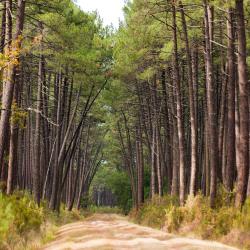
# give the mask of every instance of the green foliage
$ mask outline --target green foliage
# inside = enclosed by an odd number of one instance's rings
[[[221,205],[217,204],[217,209],[211,209],[209,205],[209,199],[200,194],[195,197],[189,197],[185,206],[183,207],[172,207],[166,210],[166,225],[167,229],[171,232],[176,231],[184,225],[193,225],[194,231],[195,233],[203,238],[208,239],[217,239],[224,235],[228,234],[234,227],[240,223],[240,219],[243,214],[232,206]],[[248,230],[247,226],[241,229],[244,230]]]
[[[18,126],[18,127],[23,129],[24,127],[25,129],[25,122],[27,118],[28,114],[27,112],[20,108],[18,106],[16,102],[15,101],[12,105],[12,112],[11,119],[11,123]]]
[[[131,217],[135,219],[136,222],[145,225],[150,226],[156,228],[161,228],[164,226],[165,222],[165,210],[177,206],[178,202],[178,199],[170,196],[164,196],[163,198],[156,196],[151,200],[149,200],[137,211],[135,210],[130,213]]]
[[[61,204],[60,209],[60,214],[54,212],[47,208],[46,209],[46,223],[52,224],[56,226],[60,226],[66,224],[76,221],[82,220],[84,219],[84,215],[83,211],[80,211],[74,208],[70,212],[67,208],[65,204]]]
[[[197,234],[203,238],[209,239],[218,238],[228,233],[232,227],[233,216],[232,212],[233,212],[234,208],[232,207],[220,206],[219,207],[217,203],[217,209],[211,209],[209,205],[209,199],[199,194],[195,197],[189,197],[185,207],[181,207],[177,208],[183,215],[182,223],[188,224],[189,223],[195,225],[195,230],[196,234]],[[179,229],[181,225],[180,223],[175,230]],[[232,218],[230,219],[231,215]]]
[[[3,192],[1,193],[5,193],[7,188],[7,185],[5,181],[0,181],[0,193]]]
[[[0,247],[4,248],[5,245],[12,244],[21,237],[23,237],[28,233],[33,230],[39,230],[42,223],[44,219],[44,215],[43,208],[39,208],[36,204],[34,200],[27,194],[23,195],[19,194],[16,194],[12,196],[6,196],[0,193]]]
[[[0,227],[0,242],[4,240],[7,237],[9,229],[11,224],[14,219],[13,211],[12,208],[12,204],[7,202],[6,201],[2,194],[0,194],[0,222],[1,220]]]
[[[65,205],[61,205],[60,214],[55,213],[48,209],[46,203],[43,202],[39,208],[31,196],[26,193],[16,193],[11,196],[7,196],[1,193],[0,194],[0,249],[39,249],[39,245],[47,243],[55,238],[55,233],[59,226],[76,221],[83,220],[85,212],[74,209],[72,211],[68,211]]]
[[[157,72],[156,69],[152,68],[154,67],[150,67],[148,68],[138,76],[140,78],[138,79],[145,80],[150,80],[156,73]]]
[[[58,228],[57,226],[53,225],[49,225],[46,229],[45,233],[43,234],[41,239],[41,243],[45,245],[46,244],[54,240],[55,239],[55,235]]]
[[[236,217],[234,221],[234,227],[241,229],[241,230],[250,232],[250,198],[248,198],[245,203],[245,204],[242,209],[242,212],[240,213],[238,212]]]
[[[172,50],[173,52],[174,45],[173,41],[168,41],[170,42],[165,43],[161,51],[160,56],[161,59],[165,60],[169,59],[172,55]]]
[[[131,193],[131,189],[129,179],[125,172],[119,171],[114,167],[103,165],[102,167],[97,173],[93,181],[92,187],[98,186],[99,187],[103,186],[104,187],[108,188],[113,192],[117,199],[117,205],[123,212],[124,213],[128,213],[132,207]]]
[[[52,241],[56,238],[56,233],[58,230],[60,226],[74,222],[83,220],[89,213],[88,211],[80,211],[76,209],[71,210],[73,211],[68,211],[67,207],[63,204],[61,204],[60,210],[60,214],[54,212],[47,208],[46,204],[44,204],[44,211],[45,217],[44,222],[41,227],[41,231],[39,235],[38,236],[38,246],[35,248],[33,248],[34,243],[32,241],[27,244],[24,249],[30,249],[26,247],[28,246],[33,250],[37,249],[41,249],[41,246],[46,244]]]
[[[123,210],[121,208],[117,207],[103,207],[91,206],[89,207],[88,208],[88,209],[91,214],[94,213],[92,214],[96,213],[113,214],[123,214]]]
[[[180,226],[183,221],[184,217],[184,211],[180,208],[173,205],[172,205],[165,209],[166,217],[166,221],[165,223],[167,226],[168,231],[173,232],[171,231],[176,231]]]
[[[226,193],[224,189],[220,188],[218,194],[216,209],[211,209],[209,205],[209,198],[205,197],[200,194],[194,197],[188,197],[187,201],[184,207],[178,206],[178,201],[168,196],[162,198],[156,197],[151,201],[146,202],[139,210],[131,212],[131,217],[138,223],[158,228],[164,227],[168,232],[181,233],[185,235],[193,234],[204,239],[218,240],[241,247],[246,247],[243,249],[250,249],[250,199],[247,200],[242,210],[243,211],[238,210],[228,201],[228,197],[233,195]],[[234,234],[238,236],[233,237]]]

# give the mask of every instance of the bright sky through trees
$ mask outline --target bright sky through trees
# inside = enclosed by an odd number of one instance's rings
[[[80,5],[83,10],[89,11],[93,11],[97,10],[103,20],[103,21],[105,25],[110,25],[111,23],[115,26],[113,27],[118,27],[119,23],[120,22],[118,21],[123,19],[123,13],[122,9],[124,5],[124,0],[76,0],[77,4]]]

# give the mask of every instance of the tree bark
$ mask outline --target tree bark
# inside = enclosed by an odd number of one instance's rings
[[[1,30],[1,38],[0,53],[3,53],[4,51],[5,43],[6,27],[6,0],[3,0],[3,6],[2,15]]]
[[[195,195],[196,187],[195,188],[196,183],[197,161],[197,125],[195,107],[194,97],[193,84],[193,76],[192,61],[188,35],[187,27],[185,17],[184,9],[182,3],[180,2],[179,4],[181,13],[183,30],[185,42],[187,62],[188,81],[189,99],[190,116],[191,134],[191,167],[190,188],[189,193],[192,197],[193,196]]]
[[[228,47],[228,82],[227,86],[228,94],[227,106],[228,110],[227,127],[227,151],[226,155],[227,159],[226,170],[225,177],[226,175],[225,183],[228,191],[232,191],[233,187],[234,176],[235,160],[235,68],[234,51],[235,53],[234,44],[234,40],[233,17],[233,9],[229,8],[228,13],[227,27]]]
[[[36,201],[38,205],[40,204],[41,188],[41,177],[40,173],[42,172],[40,170],[41,166],[40,162],[41,154],[41,122],[42,102],[42,92],[43,80],[44,82],[43,76],[44,58],[41,50],[40,54],[41,53],[39,61],[38,80],[37,96],[36,105],[35,126],[34,145],[34,149],[35,163],[33,167],[33,172],[32,170],[33,176],[32,175],[33,181],[33,190],[35,198]]]
[[[238,68],[239,102],[239,143],[236,149],[236,161],[238,174],[235,203],[236,207],[240,207],[243,205],[246,198],[247,187],[249,168],[249,120],[248,87],[247,74],[246,51],[246,35],[245,30],[244,9],[244,5],[243,0],[236,0],[237,23],[238,41]]]
[[[4,72],[3,81],[3,86],[2,105],[0,123],[0,163],[3,167],[3,163],[4,153],[6,148],[5,146],[7,132],[9,128],[10,117],[11,115],[11,107],[13,98],[14,86],[14,80],[15,66],[13,62],[9,62]],[[22,38],[21,38],[23,30],[25,13],[25,0],[18,0],[17,10],[16,27],[16,32],[14,36],[14,40],[10,47],[6,45],[6,53],[12,53],[20,51],[22,43]],[[11,40],[12,25],[11,16],[11,8],[12,2],[11,0],[7,0],[6,5],[7,10],[6,25],[6,40],[9,44]]]
[[[177,119],[178,135],[179,151],[179,155],[180,187],[180,194],[179,192],[180,198],[180,202],[181,206],[183,206],[185,201],[185,160],[184,145],[185,145],[184,141],[184,137],[183,116],[182,111],[181,90],[180,81],[179,68],[178,57],[177,36],[176,14],[175,4],[176,6],[175,0],[173,0],[172,5],[172,16],[173,38],[174,44],[173,65],[173,75],[174,83],[176,87],[177,99]]]
[[[206,87],[207,97],[208,119],[209,142],[210,152],[210,173],[211,177],[210,182],[210,206],[213,207],[215,206],[215,202],[217,186],[217,175],[218,153],[218,149],[217,126],[217,122],[215,102],[214,100],[215,94],[215,90],[213,78],[212,50],[211,41],[210,25],[211,21],[209,20],[208,13],[209,13],[208,9],[209,7],[206,0],[204,0],[205,18],[205,46],[206,48],[205,52],[206,74]]]

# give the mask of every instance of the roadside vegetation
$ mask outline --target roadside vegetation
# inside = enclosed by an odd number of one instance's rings
[[[40,208],[28,193],[17,192],[11,196],[7,196],[1,193],[0,194],[0,250],[7,250],[11,249],[20,250],[39,249],[40,246],[47,243],[55,238],[55,234],[59,226],[83,219],[89,212],[84,213],[74,209],[72,211],[68,211],[64,205],[61,205],[60,214],[50,211],[47,205],[44,201],[40,206]]]
[[[121,209],[118,207],[110,207],[108,206],[104,207],[90,206],[87,211],[91,214],[99,213],[100,214],[124,214],[122,209]]]
[[[241,211],[235,208],[233,201],[233,194],[228,194],[221,187],[216,202],[216,206],[213,210],[209,205],[209,199],[201,194],[199,194],[194,197],[189,197],[186,202],[185,206],[179,206],[178,199],[167,195],[163,197],[156,196],[142,205],[138,211],[134,210],[131,211],[130,216],[133,221],[137,223],[155,228],[161,229],[168,232],[190,237],[219,241],[228,245],[239,247],[241,249],[250,249],[250,199],[247,199]]]
[[[250,182],[249,159],[250,98],[249,89],[250,69],[250,7],[249,0],[174,0],[170,1],[148,0],[127,0],[124,9],[124,20],[116,31],[111,27],[104,27],[97,13],[86,13],[77,6],[77,1],[67,0],[2,0],[0,6],[0,193],[0,249],[35,249],[54,238],[57,226],[82,219],[92,213],[129,213],[137,223],[163,229],[169,232],[220,241],[250,250]]]

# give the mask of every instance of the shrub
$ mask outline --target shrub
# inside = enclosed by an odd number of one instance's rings
[[[178,230],[183,221],[185,217],[185,212],[186,212],[184,208],[178,207],[172,205],[167,209],[165,210],[166,216],[166,222],[165,220],[166,227],[169,232],[172,232]]]
[[[184,207],[179,207],[177,198],[171,198],[170,196],[156,197],[151,201],[147,201],[139,210],[140,211],[133,210],[130,214],[136,222],[142,224],[153,227],[162,228],[165,222],[165,229],[170,232],[195,235],[204,239],[220,240],[226,243],[231,243],[239,247],[246,247],[243,249],[250,249],[250,197],[245,203],[241,211],[234,207],[234,193],[228,193],[222,186],[218,191],[218,196],[215,209],[211,209],[209,203],[209,198],[199,193],[195,197],[189,196]]]
[[[14,220],[14,215],[13,206],[11,203],[7,202],[5,197],[4,197],[2,193],[0,193],[0,246],[2,241],[3,242],[6,238],[8,234],[10,227]]]
[[[24,237],[25,240],[25,234],[29,233],[32,230],[39,230],[42,223],[44,219],[44,215],[43,208],[39,208],[36,204],[34,200],[27,194],[17,194],[10,196],[6,196],[0,193],[0,246],[1,250],[5,246],[10,244],[13,245],[17,241]]]
[[[88,212],[89,210],[90,214],[95,213],[99,213],[103,214],[101,213],[110,214],[123,214],[123,212],[121,208],[117,207],[107,207],[109,206],[104,207],[90,206],[89,205]]]
[[[170,210],[166,210],[166,227],[170,232],[177,231],[182,225],[193,224],[194,226],[192,227],[194,232],[201,237],[207,239],[215,239],[230,232],[233,226],[233,222],[236,217],[236,209],[233,207],[224,206],[228,202],[227,200],[221,201],[220,199],[220,207],[217,203],[217,209],[211,209],[209,205],[209,198],[205,197],[200,194],[194,197],[188,197],[185,207],[174,207]]]
[[[235,227],[240,229],[245,232],[250,232],[250,198],[248,198],[245,203],[245,204],[242,209],[242,212],[237,214],[236,219],[234,221],[234,225]]]
[[[60,214],[54,212],[48,209],[45,201],[42,201],[39,208],[29,193],[16,192],[13,196],[6,196],[0,192],[0,250],[11,249],[18,249],[22,250],[27,249],[40,249],[39,246],[40,242],[46,243],[54,238],[58,226],[80,220],[84,218],[81,211],[74,209],[72,211],[68,211],[65,205],[62,204],[60,210]]]
[[[165,224],[165,209],[166,209],[172,206],[177,206],[178,204],[178,200],[176,197],[172,197],[168,195],[167,195],[163,197],[156,196],[151,200],[147,201],[138,211],[134,210],[130,213],[130,217],[131,217],[138,223],[156,228],[162,228]]]

